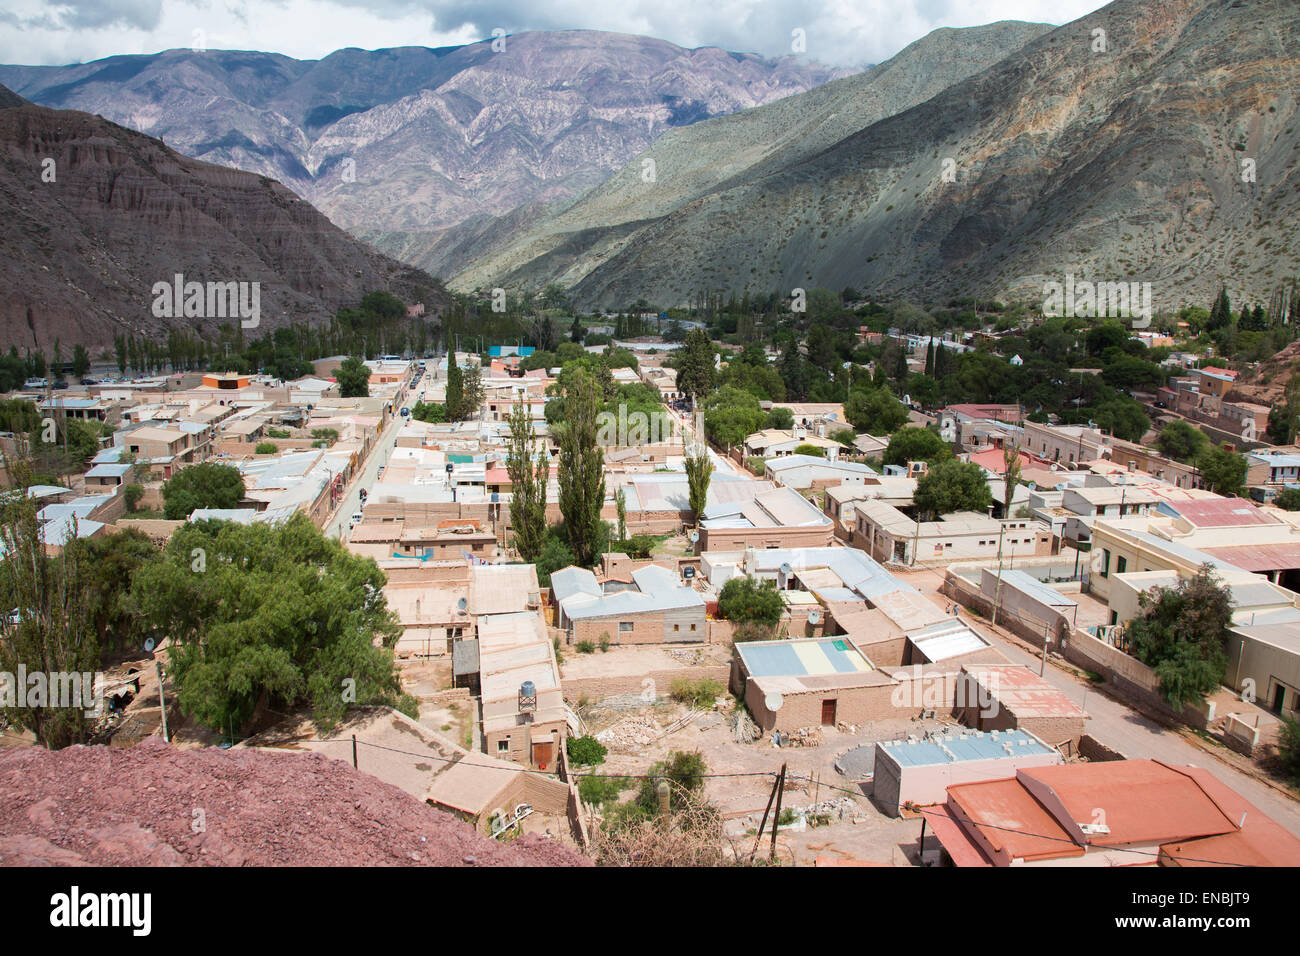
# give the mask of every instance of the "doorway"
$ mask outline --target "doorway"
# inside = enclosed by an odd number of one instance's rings
[[[549,741],[545,742],[534,742],[532,745],[532,763],[539,769],[546,770],[551,761],[553,756],[553,743]]]
[[[821,726],[835,726],[836,722],[837,706],[837,699],[825,699],[822,701],[821,718]]]

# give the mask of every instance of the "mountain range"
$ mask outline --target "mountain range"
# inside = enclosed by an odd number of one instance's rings
[[[334,225],[308,203],[267,177],[183,157],[156,139],[89,114],[34,106],[0,85],[0,289],[0,343],[50,351],[57,338],[68,355],[74,345],[105,346],[118,334],[158,336],[173,328],[189,328],[213,340],[225,319],[196,317],[172,319],[155,316],[154,284],[182,275],[185,282],[258,282],[260,331],[245,332],[251,338],[290,321],[322,320],[374,290],[387,290],[410,301],[423,301],[429,313],[441,311],[449,298],[438,282],[422,271],[389,258]]]
[[[1297,237],[1300,60],[1290,40],[1300,35],[1300,4],[1235,0],[1120,0],[1059,29],[994,27],[930,37],[895,60],[914,58],[919,77],[871,107],[866,92],[898,89],[895,62],[769,106],[671,132],[596,189],[491,241],[478,240],[477,256],[450,276],[452,288],[533,287],[559,280],[579,304],[615,306],[644,297],[662,306],[685,303],[704,290],[768,292],[815,285],[932,303],[956,294],[1042,298],[1044,283],[1072,276],[1092,281],[1151,282],[1156,309],[1210,302],[1222,282],[1238,298],[1261,298],[1299,273]],[[948,61],[956,43],[963,43],[969,74],[936,90],[924,72]],[[646,157],[657,159],[657,182],[640,180]]]
[[[711,48],[688,50],[654,38],[588,31],[531,32],[450,48],[343,49],[313,62],[260,51],[172,50],[157,54],[120,56],[67,67],[0,66],[0,82],[42,106],[90,112],[157,137],[190,157],[255,172],[282,182],[346,229],[429,234],[468,220],[505,215],[523,204],[575,196],[600,182],[667,129],[778,100],[853,71],[824,68],[800,56],[773,60]]]

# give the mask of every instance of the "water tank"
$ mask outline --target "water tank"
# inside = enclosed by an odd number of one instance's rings
[[[521,684],[520,691],[520,696],[525,697],[533,697],[536,695],[535,684],[531,681],[525,681]]]

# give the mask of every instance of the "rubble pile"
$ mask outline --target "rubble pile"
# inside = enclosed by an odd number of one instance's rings
[[[661,736],[663,732],[661,727],[654,719],[647,716],[633,714],[620,719],[614,724],[595,735],[597,740],[611,750],[634,751],[644,748]]]

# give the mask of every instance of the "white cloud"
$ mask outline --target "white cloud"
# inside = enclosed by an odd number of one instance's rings
[[[1100,0],[710,0],[533,0],[525,5],[510,0],[125,0],[6,0],[0,15],[0,63],[63,64],[125,53],[141,53],[194,46],[195,31],[201,31],[209,48],[262,50],[302,58],[317,58],[342,47],[444,46],[486,38],[498,27],[515,34],[529,30],[592,29],[655,36],[686,47],[709,46],[773,56],[791,53],[791,31],[801,28],[807,37],[806,55],[824,63],[850,66],[882,61],[935,28],[969,26],[1007,19],[1065,23],[1100,7]]]

